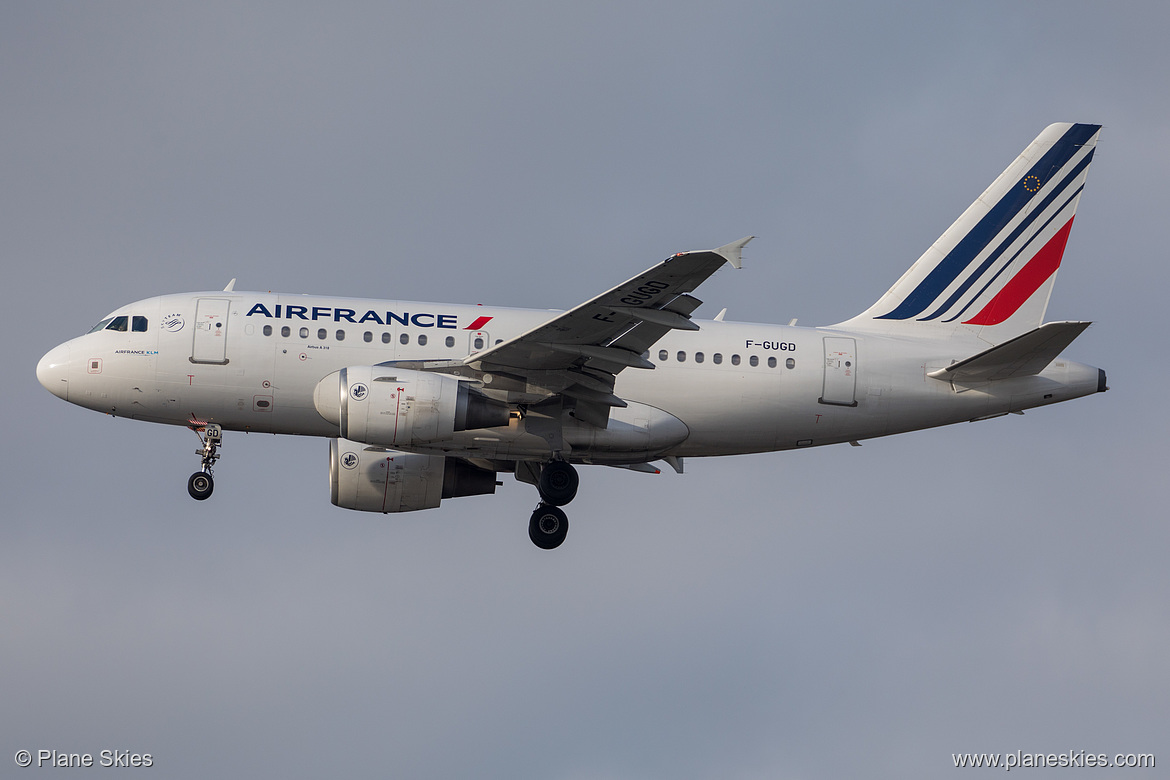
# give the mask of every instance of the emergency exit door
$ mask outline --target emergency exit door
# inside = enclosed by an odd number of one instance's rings
[[[856,406],[855,394],[856,384],[856,368],[855,339],[849,338],[827,337],[824,340],[824,369],[823,392],[818,402],[825,404],[849,406]]]
[[[199,298],[197,303],[191,359],[191,363],[225,364],[229,362],[226,356],[226,336],[230,303],[228,299],[208,298]]]
[[[469,336],[469,354],[473,354],[484,350],[490,345],[490,341],[489,334],[484,331],[474,331]]]

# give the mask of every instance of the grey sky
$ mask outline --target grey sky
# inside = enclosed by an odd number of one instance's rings
[[[1170,576],[1166,562],[1164,353],[1170,60],[1164,42],[1170,11],[1159,3],[807,4],[764,3],[76,4],[22,2],[0,9],[0,218],[5,276],[3,515],[0,540],[0,767],[19,749],[151,752],[157,776],[671,778],[934,778],[951,771],[954,752],[1151,752],[1170,765]],[[723,270],[702,288],[698,316],[829,325],[873,302],[1045,125],[1058,120],[1105,124],[1047,317],[1096,321],[1066,354],[1109,371],[1110,393],[1003,419],[806,452],[688,462],[685,477],[584,468],[569,541],[552,555],[534,549],[524,532],[536,493],[510,479],[496,496],[460,499],[428,512],[386,517],[341,511],[329,505],[325,441],[228,434],[212,501],[191,502],[182,484],[199,463],[190,431],[112,419],[61,403],[35,383],[36,359],[121,304],[158,294],[224,287],[427,300],[567,308],[673,253],[756,235],[741,271]]]

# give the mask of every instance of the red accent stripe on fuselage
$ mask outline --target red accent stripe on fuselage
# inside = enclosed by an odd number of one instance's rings
[[[491,316],[481,316],[464,329],[471,331],[477,331],[483,328],[493,317]]]

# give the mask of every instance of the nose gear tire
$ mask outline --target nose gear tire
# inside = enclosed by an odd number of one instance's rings
[[[214,483],[210,473],[202,472],[196,472],[189,477],[188,486],[188,491],[191,497],[196,500],[204,500],[211,496],[214,487]]]

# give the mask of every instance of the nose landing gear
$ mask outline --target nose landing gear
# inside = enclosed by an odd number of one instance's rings
[[[214,486],[212,475],[212,467],[219,457],[218,448],[222,442],[222,428],[218,424],[208,423],[203,428],[203,434],[198,427],[192,426],[203,444],[202,449],[195,451],[202,458],[202,470],[192,474],[188,481],[188,493],[194,500],[205,500],[212,494]]]
[[[535,545],[546,550],[553,549],[561,545],[567,536],[568,528],[568,520],[566,514],[559,508],[571,502],[577,493],[579,482],[579,477],[574,467],[566,461],[554,460],[544,465],[536,482],[541,501],[530,517],[529,532],[530,538]]]

